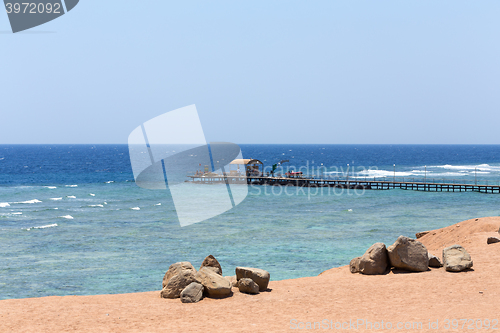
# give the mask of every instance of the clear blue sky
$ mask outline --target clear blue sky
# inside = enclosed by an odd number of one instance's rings
[[[82,0],[72,11],[58,19],[23,33],[11,34],[6,12],[0,13],[0,98],[0,144],[17,143],[127,143],[128,134],[143,122],[168,111],[196,103],[207,140],[246,143],[467,143],[500,144],[500,1],[403,1],[399,0],[361,1],[254,1],[142,1]]]

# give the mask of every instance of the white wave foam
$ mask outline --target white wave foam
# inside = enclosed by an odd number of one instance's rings
[[[349,209],[346,211],[351,212],[353,211],[353,209]]]
[[[26,204],[41,203],[42,201],[36,199],[32,199],[34,200],[30,200],[21,202],[14,202],[17,204]]]
[[[91,196],[95,196],[96,195],[92,193],[88,194]]]
[[[71,219],[75,219],[70,215],[67,215],[63,216],[59,216],[60,218]]]
[[[365,177],[369,178],[376,177],[395,177],[393,176],[400,177],[407,177],[411,175],[413,173],[409,172],[397,172],[386,170],[369,169],[359,172],[355,178],[361,178]]]
[[[161,203],[157,203],[159,204],[155,204],[155,206],[161,206]]]
[[[108,184],[113,183],[115,182],[113,181],[107,181],[106,183]]]
[[[78,187],[78,185],[64,185],[67,187]]]
[[[62,197],[58,198],[51,198],[49,199],[55,201],[62,200]]]
[[[88,207],[105,207],[101,204],[97,204],[95,205],[88,205]]]
[[[46,186],[46,188],[51,189],[55,189],[58,187],[54,186]]]
[[[48,225],[33,227],[28,228],[25,230],[30,231],[32,229],[42,229],[56,227],[59,225],[55,224],[50,224],[52,225]]]
[[[9,203],[5,202],[1,202],[0,204],[0,208],[10,207],[9,206],[11,205]]]
[[[71,198],[74,199],[77,197],[75,196],[67,196],[67,198]]]
[[[444,164],[446,165],[441,165],[431,166],[437,168],[441,168],[451,170],[473,171],[477,170],[479,173],[479,171],[488,172],[500,172],[500,166],[490,166],[489,164],[469,165],[454,165]]]
[[[12,213],[12,215],[21,215],[24,213],[20,212],[16,212]]]
[[[104,202],[105,205],[107,205],[107,202]]]
[[[132,210],[140,210],[140,207],[132,207],[134,208],[129,208]]]

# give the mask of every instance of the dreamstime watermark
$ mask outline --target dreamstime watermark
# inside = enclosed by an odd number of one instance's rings
[[[291,319],[289,323],[289,328],[293,330],[339,330],[343,331],[354,330],[368,330],[372,331],[391,330],[433,330],[437,331],[458,330],[499,330],[499,320],[483,318],[475,319],[439,319],[423,321],[415,321],[395,322],[384,320],[371,320],[358,318],[360,319],[351,319],[347,321],[342,321],[325,319],[318,321],[300,321],[296,319]]]
[[[133,130],[128,139],[130,159],[136,185],[146,189],[158,189],[170,191],[180,225],[184,226],[203,221],[226,212],[240,203],[245,199],[248,193],[245,176],[240,177],[242,184],[233,184],[227,181],[222,184],[208,186],[203,189],[196,188],[186,181],[186,174],[195,170],[204,169],[209,174],[225,176],[229,173],[229,164],[234,160],[243,158],[240,147],[236,144],[224,142],[215,142],[207,143],[202,128],[195,105],[185,107],[165,113],[144,123]]]
[[[67,13],[71,10],[78,4],[79,0],[4,0],[5,7],[13,33],[19,32],[25,30],[38,26],[53,20]]]

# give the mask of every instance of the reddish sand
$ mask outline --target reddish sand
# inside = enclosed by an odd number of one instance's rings
[[[350,273],[348,266],[328,270],[316,277],[270,282],[272,291],[253,296],[241,294],[235,288],[233,296],[225,299],[205,299],[195,304],[183,304],[178,300],[159,299],[159,291],[119,295],[50,297],[30,299],[0,301],[0,332],[250,332],[274,332],[293,331],[300,327],[307,328],[316,322],[316,330],[322,331],[327,328],[333,331],[379,331],[391,325],[393,329],[405,327],[413,331],[428,332],[478,331],[479,323],[483,325],[482,331],[500,330],[500,243],[486,245],[487,236],[500,236],[497,231],[500,227],[500,217],[489,217],[465,221],[442,229],[435,230],[419,239],[428,248],[429,252],[440,257],[443,247],[459,243],[468,250],[474,262],[473,270],[459,273],[448,273],[442,268],[420,273],[391,273],[378,276],[368,276]],[[462,329],[463,319],[470,319]],[[489,319],[490,330],[484,328]],[[453,330],[453,324],[457,324],[458,328]],[[434,325],[429,328],[429,321]]]

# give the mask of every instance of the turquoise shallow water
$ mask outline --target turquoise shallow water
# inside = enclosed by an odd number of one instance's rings
[[[400,234],[413,237],[416,232],[443,227],[469,218],[500,215],[500,195],[476,193],[421,192],[400,190],[344,192],[316,193],[315,189],[290,188],[279,194],[276,188],[265,186],[250,186],[248,197],[239,205],[223,214],[206,221],[180,228],[168,191],[145,190],[135,185],[124,157],[122,167],[117,167],[108,151],[104,151],[110,160],[89,161],[104,164],[95,167],[100,172],[65,170],[57,164],[45,173],[31,171],[25,174],[9,174],[3,165],[3,183],[0,188],[0,299],[34,297],[50,295],[79,295],[136,292],[160,289],[163,275],[172,262],[190,261],[197,267],[206,255],[213,254],[221,263],[225,274],[233,276],[235,267],[240,265],[260,267],[269,271],[273,280],[293,278],[316,275],[329,268],[348,264],[350,259],[363,253],[368,246],[380,241],[390,245]],[[468,169],[466,178],[471,179],[471,165],[487,164],[490,170],[481,180],[498,181],[497,164],[491,151],[473,164],[469,161],[436,164],[458,168],[429,167],[429,171],[443,174],[443,169],[455,173]],[[401,173],[417,170],[424,164],[415,157],[407,166],[400,165]],[[192,185],[195,191],[210,191],[210,186]],[[269,147],[270,155],[281,148]],[[390,171],[390,167],[380,167],[382,171]],[[116,155],[123,153],[119,145]],[[80,156],[75,165],[81,165]],[[78,151],[89,147],[77,147]]]

